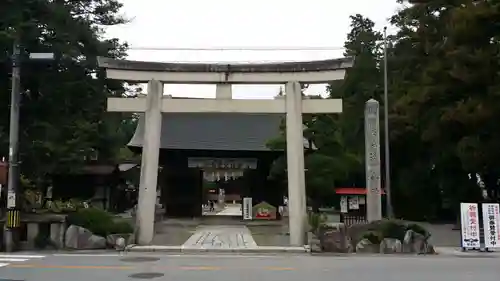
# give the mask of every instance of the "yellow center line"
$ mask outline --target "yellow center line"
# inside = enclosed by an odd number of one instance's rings
[[[179,267],[179,269],[184,270],[220,270],[221,268],[222,267],[208,266],[182,266],[184,267]]]
[[[87,265],[54,265],[32,264],[11,264],[6,267],[15,268],[27,268],[50,269],[96,269],[119,270],[128,270],[137,269],[137,267],[131,266],[109,266]],[[231,267],[225,268],[217,266],[185,266],[175,267],[153,266],[153,268],[161,269],[180,270],[203,271],[215,271],[225,269],[243,269],[238,267]],[[260,269],[276,271],[291,271],[296,269],[292,267],[248,267],[248,269]]]
[[[285,271],[294,270],[294,268],[290,267],[266,267],[267,270]]]

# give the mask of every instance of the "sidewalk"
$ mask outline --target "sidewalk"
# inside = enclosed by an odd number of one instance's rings
[[[482,257],[487,258],[485,257],[494,258],[500,258],[500,251],[496,250],[496,251],[487,252],[481,251],[477,251],[469,250],[464,252],[461,248],[457,247],[435,247],[435,250],[438,255],[448,256],[467,257],[472,257],[470,258],[477,257]]]

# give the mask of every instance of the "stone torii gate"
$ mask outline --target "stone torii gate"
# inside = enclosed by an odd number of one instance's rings
[[[138,83],[148,83],[148,93],[146,98],[108,98],[108,112],[145,112],[145,134],[143,144],[137,220],[138,230],[137,244],[142,245],[150,244],[154,235],[154,221],[161,129],[161,113],[255,113],[286,114],[287,161],[289,210],[290,243],[293,246],[303,246],[305,241],[306,225],[306,203],[302,113],[342,113],[342,99],[302,99],[300,83],[315,84],[344,79],[346,69],[352,67],[353,59],[347,58],[317,61],[256,64],[238,64],[164,63],[117,60],[99,57],[98,60],[99,66],[106,69],[107,78]],[[285,98],[272,100],[232,100],[232,84],[285,84]],[[163,98],[163,83],[194,84],[216,84],[216,99],[179,99]]]

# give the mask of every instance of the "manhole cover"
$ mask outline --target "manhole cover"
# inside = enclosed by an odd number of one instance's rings
[[[138,273],[129,275],[129,277],[137,279],[151,279],[161,277],[165,275],[163,273],[151,272],[146,272],[144,273]]]
[[[121,261],[126,262],[152,262],[160,260],[160,258],[152,257],[129,257],[121,259]]]

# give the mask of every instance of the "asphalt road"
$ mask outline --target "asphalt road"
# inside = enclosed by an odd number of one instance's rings
[[[426,281],[430,280],[449,281],[488,281],[497,280],[500,275],[500,257],[466,257],[444,256],[419,257],[413,256],[342,256],[267,256],[217,255],[167,255],[131,253],[122,256],[111,253],[102,255],[68,254],[49,254],[45,256],[29,255],[0,255],[0,280],[49,281],[117,281],[128,280],[225,281],[278,281],[331,280],[354,281]],[[148,279],[138,277],[156,277]]]

